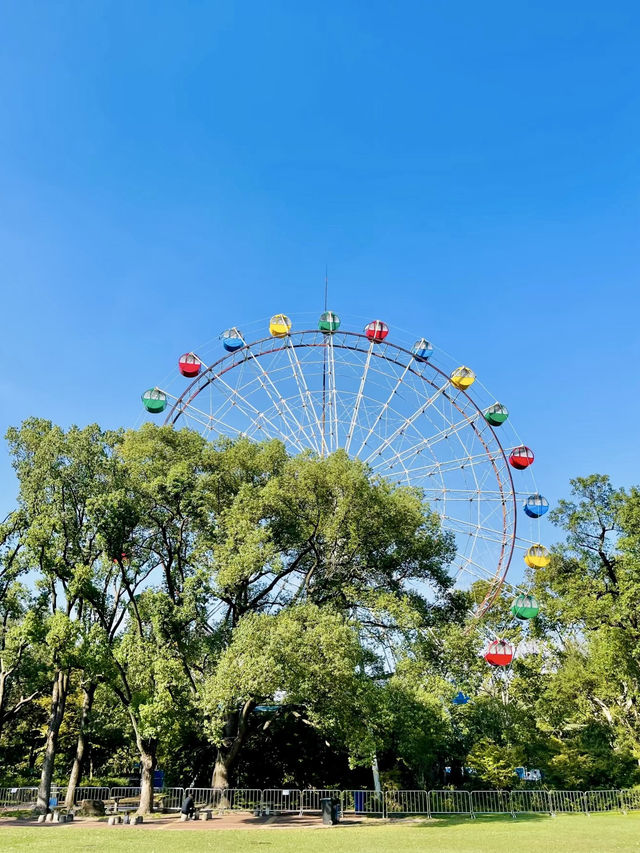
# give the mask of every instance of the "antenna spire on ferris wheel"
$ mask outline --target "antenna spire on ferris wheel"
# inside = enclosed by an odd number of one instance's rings
[[[325,264],[325,274],[324,297],[324,311],[326,312],[328,309],[328,264]]]

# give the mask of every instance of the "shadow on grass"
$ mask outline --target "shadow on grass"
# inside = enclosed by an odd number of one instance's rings
[[[514,823],[531,822],[539,822],[552,819],[551,815],[542,813],[538,814],[518,814],[514,819],[510,814],[488,815],[479,815],[473,818],[467,815],[443,816],[435,816],[430,819],[426,817],[413,824],[424,828],[433,827],[442,827],[458,825],[462,824],[467,825],[473,824],[473,825],[493,823],[497,822],[502,823],[510,822]]]

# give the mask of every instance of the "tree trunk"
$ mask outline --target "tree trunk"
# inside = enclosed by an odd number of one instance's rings
[[[86,686],[83,685],[83,691],[84,695],[76,751],[67,789],[65,804],[66,808],[72,808],[74,804],[75,794],[76,789],[80,782],[82,777],[83,767],[87,749],[87,730],[96,687],[96,683],[90,683]]]
[[[138,812],[142,814],[152,813],[154,809],[153,794],[154,771],[157,763],[157,741],[151,738],[142,740],[138,738],[138,747],[141,759],[141,787],[140,802]]]
[[[6,670],[4,666],[3,660],[0,664],[0,735],[1,737],[4,720],[4,711],[6,691],[6,684],[10,671]]]
[[[374,789],[377,794],[382,794],[382,789],[380,779],[378,762],[376,753],[374,753],[371,765],[374,785]]]
[[[212,776],[211,787],[226,790],[229,786],[230,763],[228,759],[227,751],[219,747],[215,762]]]
[[[246,735],[248,719],[249,715],[255,706],[255,702],[248,700],[241,710],[232,712],[228,715],[225,725],[223,742],[219,745],[212,776],[212,787],[225,789],[229,787],[230,777]]]
[[[69,683],[69,671],[58,670],[53,686],[50,716],[48,725],[40,785],[39,785],[36,808],[39,813],[46,813],[49,809],[49,802],[58,736],[59,730],[63,719]]]

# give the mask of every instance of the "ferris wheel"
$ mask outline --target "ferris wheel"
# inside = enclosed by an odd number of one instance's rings
[[[467,365],[458,365],[424,338],[409,342],[392,340],[386,323],[375,319],[358,331],[344,329],[337,314],[326,310],[312,328],[296,330],[287,314],[275,314],[257,337],[232,326],[221,334],[213,352],[185,352],[178,360],[180,387],[152,387],[142,394],[142,402],[149,414],[164,414],[164,424],[194,428],[209,438],[245,436],[253,440],[280,439],[291,453],[311,452],[321,458],[341,449],[368,465],[373,475],[420,489],[429,505],[441,518],[442,527],[455,536],[456,554],[452,570],[460,587],[479,579],[488,582],[487,592],[477,611],[481,615],[498,595],[516,550],[522,550],[528,566],[549,560],[535,528],[530,539],[523,538],[519,518],[536,523],[548,510],[548,501],[538,493],[530,473],[535,454],[511,430],[507,407],[490,396]]]

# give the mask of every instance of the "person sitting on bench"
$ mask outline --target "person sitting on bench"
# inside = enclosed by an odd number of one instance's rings
[[[193,819],[195,812],[195,802],[192,793],[186,791],[186,795],[182,803],[181,810],[182,814],[186,814],[188,819]]]

